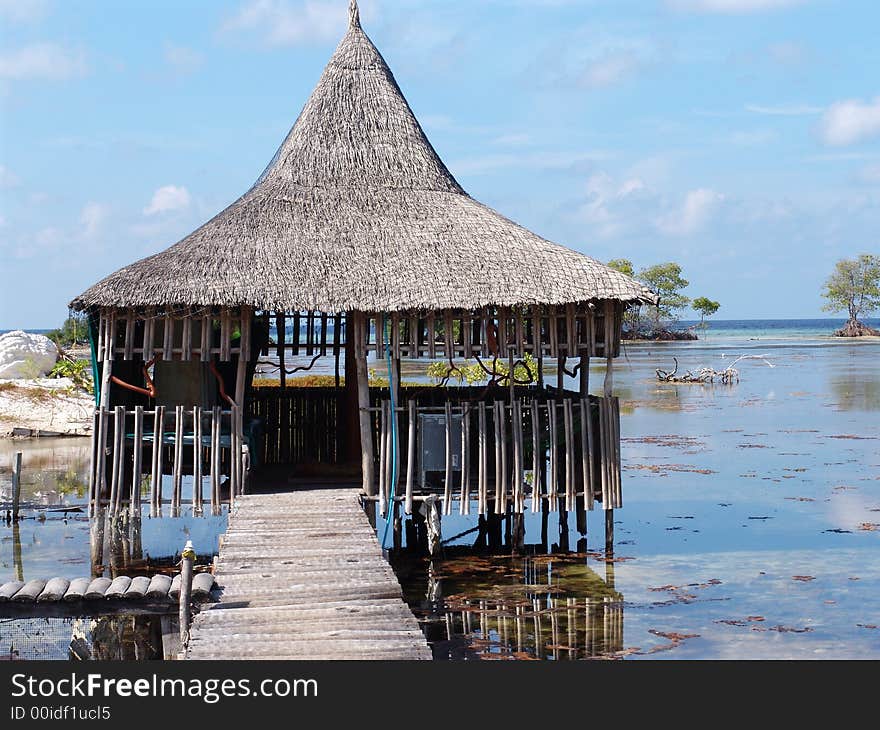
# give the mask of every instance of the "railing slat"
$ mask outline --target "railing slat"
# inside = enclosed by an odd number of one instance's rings
[[[444,488],[444,514],[447,515],[451,514],[452,507],[453,481],[453,464],[452,451],[453,447],[452,438],[452,410],[451,403],[447,400],[444,405],[445,417],[444,416],[445,438],[445,465]]]
[[[548,497],[549,509],[554,511],[557,507],[557,485],[559,473],[558,468],[557,425],[557,408],[555,399],[550,399],[547,401],[549,436],[549,450],[550,454],[548,480]]]
[[[408,421],[407,466],[406,491],[405,498],[405,513],[409,515],[412,513],[416,466],[416,400],[410,399],[408,403]]]
[[[463,515],[470,515],[470,410],[468,405],[463,405],[461,409],[461,476],[460,513]]]
[[[542,462],[544,457],[544,453],[541,444],[541,433],[540,410],[537,400],[533,399],[530,406],[531,412],[532,447],[533,451],[532,468],[532,498],[531,511],[535,513],[539,512],[542,498]]]
[[[142,406],[136,406],[134,410],[133,448],[132,483],[130,493],[130,509],[133,515],[140,515],[141,497],[142,465],[143,449],[144,409]]]

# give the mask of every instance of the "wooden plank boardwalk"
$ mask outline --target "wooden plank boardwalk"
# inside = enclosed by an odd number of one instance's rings
[[[413,614],[406,605],[396,576],[381,554],[380,545],[357,499],[357,489],[319,489],[280,493],[237,496],[215,569],[217,603],[204,605],[194,620],[184,659],[362,659],[431,660],[431,652]]]

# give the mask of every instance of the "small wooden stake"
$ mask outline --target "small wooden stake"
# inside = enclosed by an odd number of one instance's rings
[[[19,518],[21,487],[22,452],[16,452],[13,459],[12,482],[12,518],[15,523]]]
[[[193,570],[195,555],[192,542],[188,540],[181,555],[181,572],[179,606],[179,621],[181,645],[186,646],[189,637],[190,617],[190,607],[192,590]]]

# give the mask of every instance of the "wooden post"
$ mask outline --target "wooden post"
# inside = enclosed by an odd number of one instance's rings
[[[416,460],[416,420],[417,416],[416,403],[414,399],[408,400],[408,426],[407,459],[406,494],[405,495],[405,514],[412,514],[414,484],[415,480]]]
[[[130,502],[129,507],[132,514],[140,514],[141,499],[140,498],[140,490],[142,475],[143,437],[143,406],[136,406],[134,412],[133,445],[133,456],[132,479],[130,494]]]
[[[110,501],[110,512],[114,515],[118,512],[122,487],[122,459],[124,454],[125,434],[124,422],[125,414],[125,406],[117,405],[114,410],[114,425]]]
[[[547,402],[549,434],[549,450],[550,454],[548,480],[548,508],[555,511],[557,502],[557,484],[559,480],[559,464],[557,442],[557,429],[556,418],[557,416],[556,399],[549,399]]]
[[[221,410],[219,406],[215,406],[212,411],[211,432],[210,466],[211,488],[211,500],[212,514],[217,514],[220,507],[220,466],[221,462],[220,455]]]
[[[202,410],[200,406],[194,406],[193,411],[193,484],[192,505],[194,512],[200,512],[202,508]]]
[[[276,316],[277,348],[277,354],[279,365],[279,379],[281,388],[286,388],[285,352],[286,318],[284,312],[278,312]]]
[[[480,515],[486,515],[488,511],[487,445],[487,433],[486,406],[485,402],[481,400],[478,405],[478,511]]]
[[[590,401],[588,397],[583,397],[580,402],[581,410],[581,436],[584,504],[584,508],[589,511],[593,509],[594,501],[594,488],[593,481],[594,465],[593,430]]]
[[[151,489],[151,513],[154,517],[161,509],[162,495],[162,474],[163,466],[162,461],[164,430],[164,406],[156,406],[154,413],[154,422],[152,458]]]
[[[592,423],[589,399],[589,388],[590,358],[589,349],[583,350],[580,359],[580,382],[581,450],[583,485],[584,497],[577,499],[577,519],[579,532],[583,535],[587,535],[587,512],[593,509],[592,478]],[[589,343],[592,326],[591,316],[588,314],[584,319],[584,340]]]
[[[532,503],[531,510],[534,514],[540,511],[540,504],[542,500],[542,478],[541,474],[542,468],[543,452],[541,449],[540,430],[540,414],[539,405],[537,399],[533,399],[531,405],[532,453],[533,451],[532,470]]]
[[[444,514],[448,515],[451,514],[452,504],[453,475],[452,447],[452,410],[450,401],[447,399],[444,404],[445,440],[445,467],[444,490]]]
[[[575,484],[573,412],[572,401],[569,397],[563,400],[563,417],[565,441],[565,479],[566,505],[565,509],[570,512],[575,511],[575,495],[576,491]]]
[[[389,504],[388,481],[386,477],[386,465],[388,453],[388,425],[387,402],[383,399],[380,404],[379,433],[378,488],[379,497],[380,515],[386,519],[390,519],[389,514]]]
[[[603,494],[603,504],[606,514],[605,526],[606,552],[613,553],[614,549],[614,528],[612,495],[613,491],[613,474],[610,469],[613,461],[614,439],[611,427],[614,421],[613,416],[610,412],[611,401],[613,393],[613,346],[615,317],[614,312],[614,303],[606,300],[604,314],[604,324],[605,328],[604,349],[606,364],[604,383],[605,419],[602,423],[602,430],[606,431],[606,450],[603,459],[605,466],[603,473],[607,471],[609,481],[607,495]]]
[[[513,425],[513,511],[521,515],[525,510],[525,500],[523,492],[524,470],[523,459],[525,455],[525,446],[523,442],[522,413],[522,401],[516,400],[513,403],[512,419]],[[522,527],[522,520],[518,523]]]
[[[365,321],[363,312],[353,312],[354,326],[354,343],[357,374],[357,383],[361,449],[362,481],[362,491],[369,496],[374,496],[378,493],[374,477],[374,453],[372,435],[372,418],[369,410],[370,404],[368,373],[366,358],[365,337]],[[396,414],[392,413],[392,428],[396,427]]]
[[[505,515],[508,511],[508,489],[510,481],[510,475],[507,445],[507,431],[506,416],[507,410],[505,404],[501,401],[500,406],[501,421],[500,426],[501,450],[501,481],[502,485],[501,492],[501,513]],[[511,402],[511,421],[513,405]]]
[[[15,523],[19,518],[21,487],[22,452],[16,452],[13,459],[12,480],[12,518]]]
[[[502,491],[503,487],[502,472],[503,467],[502,460],[502,438],[501,425],[503,417],[503,402],[495,400],[494,405],[493,421],[494,431],[495,453],[495,514],[504,514]]]
[[[179,624],[181,645],[185,647],[189,637],[190,615],[190,606],[192,590],[193,570],[195,555],[192,542],[188,540],[181,555],[181,573],[179,603]]]
[[[240,488],[240,473],[239,466],[241,462],[240,455],[241,451],[240,428],[240,408],[236,405],[232,405],[230,412],[230,459],[229,463],[230,477],[229,506],[233,506],[235,497],[238,496]]]
[[[470,419],[470,413],[469,406],[463,405],[461,411],[461,469],[460,514],[465,515],[470,515],[470,429],[469,425]]]
[[[96,484],[96,468],[98,461],[98,431],[99,409],[95,409],[92,416],[91,451],[90,449],[91,456],[89,476],[89,504],[88,513],[90,518],[94,514],[95,506]]]
[[[172,515],[176,516],[179,512],[181,502],[182,484],[183,458],[184,408],[181,404],[175,407],[175,440],[173,454],[173,481],[172,504]]]

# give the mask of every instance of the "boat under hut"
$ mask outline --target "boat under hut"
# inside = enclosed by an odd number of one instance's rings
[[[89,315],[96,372],[96,398],[91,505],[138,508],[142,492],[155,510],[180,507],[184,485],[195,485],[191,496],[195,509],[233,499],[270,471],[312,479],[357,478],[366,499],[378,501],[382,515],[398,504],[409,514],[420,499],[448,513],[493,515],[550,509],[590,511],[598,502],[608,515],[622,505],[618,401],[612,394],[611,361],[619,354],[622,316],[627,306],[658,301],[643,284],[583,254],[540,237],[466,194],[432,147],[383,58],[362,28],[355,0],[351,0],[349,27],[291,131],[255,184],[235,202],[172,247],[114,272],[75,298],[70,306]],[[434,384],[402,384],[401,367],[414,359],[433,363]],[[590,362],[597,358],[607,363],[600,397],[589,393]],[[300,376],[311,368],[333,374],[307,382]],[[277,382],[267,383],[260,371],[277,371]]]

